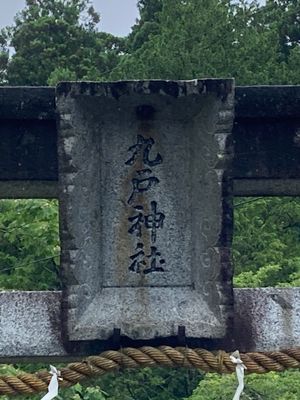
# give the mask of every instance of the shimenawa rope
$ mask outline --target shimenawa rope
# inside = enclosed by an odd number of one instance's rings
[[[207,350],[199,348],[175,347],[163,346],[156,348],[147,346],[139,348],[124,348],[118,351],[106,351],[97,356],[90,356],[83,361],[69,364],[64,368],[60,369],[61,375],[63,379],[60,383],[60,387],[69,387],[86,378],[98,376],[125,368],[136,368],[160,366],[169,367],[177,367],[195,368],[200,369],[206,372],[231,373],[235,371],[235,366],[230,359],[230,354],[223,352],[211,352]],[[289,368],[300,368],[300,348],[296,348],[273,352],[253,352],[241,354],[241,359],[247,368],[247,373],[265,373],[271,371],[275,371],[279,372]],[[43,391],[47,391],[47,387],[51,378],[51,374],[46,371],[40,371],[34,374],[22,373],[16,376],[0,376],[0,395],[34,394]]]

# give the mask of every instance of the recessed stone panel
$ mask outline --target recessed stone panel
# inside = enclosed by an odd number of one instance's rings
[[[57,89],[57,99],[59,142],[60,213],[61,223],[62,267],[64,276],[68,339],[73,340],[107,339],[119,327],[122,334],[134,339],[175,336],[179,325],[184,325],[188,337],[219,338],[225,335],[232,302],[230,252],[232,224],[230,163],[232,157],[230,140],[233,118],[233,80],[195,80],[191,81],[142,81],[103,83],[61,83]]]

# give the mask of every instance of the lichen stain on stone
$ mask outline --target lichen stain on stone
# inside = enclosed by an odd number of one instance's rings
[[[122,183],[119,195],[122,200],[122,203],[126,203],[125,205],[122,204],[120,217],[118,227],[118,231],[116,235],[117,239],[117,256],[116,254],[117,262],[117,272],[118,286],[121,287],[126,283],[127,279],[126,275],[129,273],[127,265],[129,262],[129,250],[132,243],[128,233],[128,219],[130,215],[130,209],[127,204],[127,199],[130,196],[128,188],[129,188],[134,174],[133,168],[126,176]]]
[[[126,286],[128,279],[128,274],[135,274],[129,271],[130,257],[135,251],[131,237],[128,232],[129,227],[129,223],[128,219],[131,215],[133,209],[127,202],[131,192],[132,180],[136,175],[136,171],[146,168],[141,159],[137,159],[134,165],[128,168],[128,172],[123,180],[120,195],[126,205],[122,207],[122,213],[120,217],[120,222],[118,225],[118,231],[117,235],[119,244],[117,248],[117,268],[118,286]],[[146,138],[157,136],[153,131],[150,121],[143,121],[138,125],[137,134],[141,134]],[[138,204],[142,206],[145,214],[150,214],[150,205],[149,207],[150,200],[147,199],[147,194],[137,193],[136,196],[138,200]],[[145,253],[149,253],[150,255],[151,245],[150,232],[144,229],[143,232],[143,241]],[[137,287],[146,287],[148,282],[147,276],[142,272],[141,272],[137,281]],[[141,298],[142,304],[147,304],[147,298],[142,294]]]

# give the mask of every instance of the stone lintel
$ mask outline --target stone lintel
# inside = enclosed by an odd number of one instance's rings
[[[234,196],[241,196],[245,197],[248,196],[252,197],[263,196],[300,196],[300,179],[234,179],[233,190]]]
[[[235,93],[235,121],[233,133],[235,144],[233,175],[235,179],[251,179],[251,195],[261,195],[261,179],[269,180],[278,179],[300,179],[299,148],[300,110],[299,104],[300,94],[300,86],[251,86],[249,87],[237,87]],[[57,162],[57,132],[55,122],[55,89],[47,87],[0,87],[0,133],[1,137],[0,152],[0,181],[37,181],[58,181]],[[43,197],[43,192],[35,191],[28,192],[28,197]],[[25,198],[25,193],[20,189],[21,196]],[[287,190],[286,195],[294,195]],[[16,194],[18,190],[16,185]]]
[[[300,118],[300,85],[263,85],[259,86],[236,86],[236,120],[245,119],[269,118],[274,119]],[[42,119],[55,120],[55,87],[14,87],[4,86],[0,88],[0,119]]]
[[[300,179],[257,179],[233,179],[233,192],[234,196],[249,196],[253,197],[260,196],[300,196]],[[33,181],[28,180],[14,181],[0,181],[0,199],[31,199],[35,198],[52,199],[58,198],[58,183],[55,181]]]
[[[260,196],[300,196],[300,179],[233,179],[233,192],[234,196],[249,196],[253,197]],[[58,198],[58,183],[54,181],[0,181],[0,199],[29,199],[34,198],[53,199]]]
[[[113,347],[112,343],[106,345],[96,344],[92,347],[86,348],[74,345],[69,351],[63,344],[61,328],[61,308],[62,292],[21,292],[7,291],[0,293],[0,363],[7,363],[13,362],[66,361],[79,359],[90,354],[97,354],[104,350]],[[205,347],[214,350],[222,349],[228,351],[238,349],[243,352],[256,351],[272,351],[300,346],[300,288],[266,288],[250,289],[234,289],[235,308],[234,313],[234,328],[229,334],[227,339],[221,342],[187,342],[189,346]],[[131,346],[131,342],[121,336],[122,347]],[[175,341],[163,344],[176,345]],[[146,344],[155,345],[163,343],[152,343],[146,342]]]
[[[37,87],[21,86],[17,87],[3,86],[0,89],[0,119],[14,120],[23,119],[31,120],[33,119],[40,120],[44,120],[55,119],[55,89],[50,87]]]

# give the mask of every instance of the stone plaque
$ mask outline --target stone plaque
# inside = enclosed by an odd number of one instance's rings
[[[225,335],[232,302],[232,273],[229,256],[232,228],[230,162],[232,157],[229,137],[232,129],[234,92],[233,81],[208,79],[188,81],[138,81],[103,83],[61,83],[57,89],[57,107],[59,118],[60,207],[62,263],[68,339],[73,340],[109,339],[115,328],[120,328],[122,334],[134,339],[147,339],[177,335],[178,325],[185,325],[187,337],[219,338]]]

